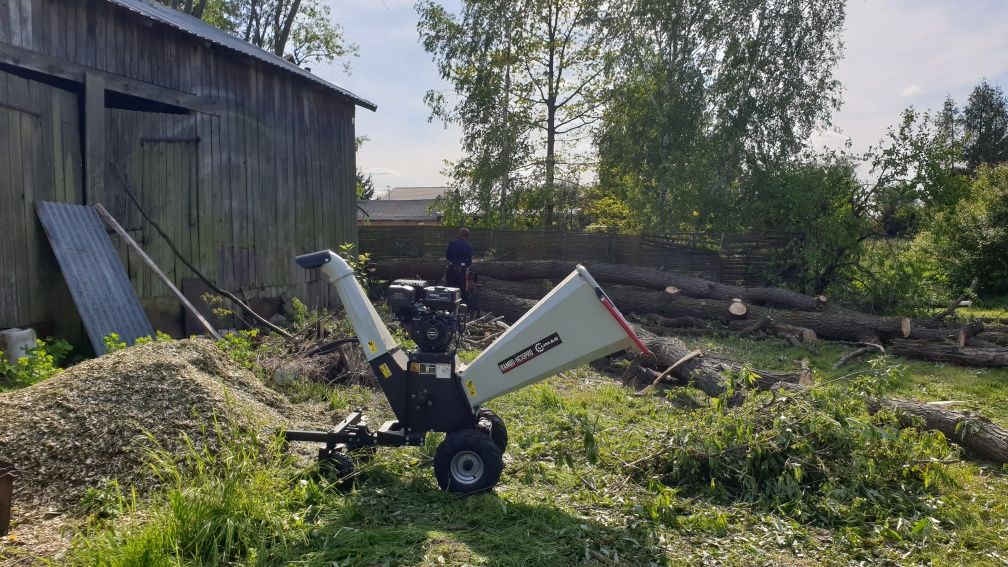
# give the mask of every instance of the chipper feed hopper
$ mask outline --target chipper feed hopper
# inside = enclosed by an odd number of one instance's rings
[[[336,288],[365,356],[396,417],[372,432],[360,411],[351,413],[330,431],[286,431],[286,440],[325,443],[319,454],[321,464],[345,478],[354,470],[350,455],[366,447],[421,445],[428,431],[447,433],[434,455],[434,473],[440,488],[463,495],[487,491],[496,486],[503,468],[502,455],[508,441],[504,421],[482,405],[488,401],[566,370],[629,347],[647,351],[615,306],[583,266],[577,268],[467,366],[455,356],[464,325],[466,311],[458,288],[431,286],[419,280],[398,280],[389,287],[387,298],[393,313],[417,344],[417,348],[406,352],[398,345],[359,284],[347,262],[329,250],[299,256],[296,261],[303,269],[320,268]]]

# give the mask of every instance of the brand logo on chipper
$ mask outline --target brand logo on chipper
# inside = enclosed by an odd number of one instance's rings
[[[523,364],[531,360],[550,349],[562,343],[562,341],[557,333],[554,333],[543,339],[498,363],[498,367],[502,373],[506,373]]]

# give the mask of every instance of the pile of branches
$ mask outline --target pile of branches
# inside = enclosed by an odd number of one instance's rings
[[[975,366],[1008,366],[1008,326],[975,320],[965,325],[957,324],[954,315],[963,298],[958,298],[945,310],[931,318],[879,316],[837,305],[824,295],[812,296],[776,287],[748,287],[719,283],[692,276],[646,267],[591,262],[584,264],[624,314],[635,315],[648,326],[674,329],[668,333],[682,336],[707,334],[780,339],[795,345],[812,346],[816,340],[840,341],[852,345],[851,355],[837,362],[841,365],[861,355],[889,351],[902,357]],[[514,306],[512,298],[538,300],[554,285],[572,272],[576,263],[567,261],[492,261],[479,263],[479,309],[503,315],[505,321],[514,321],[526,309]],[[423,259],[390,259],[377,262],[374,276],[383,279],[418,277],[434,281],[440,277],[440,263]]]
[[[334,385],[370,384],[373,380],[373,375],[362,353],[361,347],[345,321],[332,314],[326,314],[301,325],[286,337],[270,334],[257,349],[257,362],[277,384],[301,380]]]
[[[495,316],[490,313],[485,313],[477,318],[467,321],[465,328],[465,332],[462,338],[462,345],[464,349],[481,350],[486,348],[504,332],[511,327],[503,321],[503,316]]]

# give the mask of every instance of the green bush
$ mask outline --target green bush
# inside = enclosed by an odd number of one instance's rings
[[[974,277],[980,278],[980,289],[986,294],[1008,294],[1008,210],[1008,163],[995,167],[981,166],[966,195],[956,206],[936,216],[927,230],[919,236],[920,244],[926,248],[942,271],[952,292],[956,292],[968,286]]]
[[[692,426],[675,434],[671,450],[657,471],[667,485],[687,488],[720,501],[748,501],[799,520],[829,526],[858,526],[898,519],[909,525],[938,514],[939,499],[946,495],[941,489],[954,484],[945,462],[956,453],[941,434],[903,427],[896,415],[883,412],[870,414],[865,399],[876,390],[865,391],[863,382],[848,387],[817,389],[801,394],[752,396],[742,406],[730,409],[716,403],[698,415]]]
[[[887,238],[865,240],[858,255],[861,260],[848,270],[846,281],[836,283],[828,289],[829,296],[867,311],[902,315],[925,314],[930,306],[948,302],[948,293],[945,276],[940,270],[934,258],[919,242]]]

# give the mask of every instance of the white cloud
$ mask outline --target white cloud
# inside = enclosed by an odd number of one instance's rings
[[[914,97],[919,95],[923,92],[921,88],[916,85],[912,85],[902,90],[899,94],[900,98]]]

